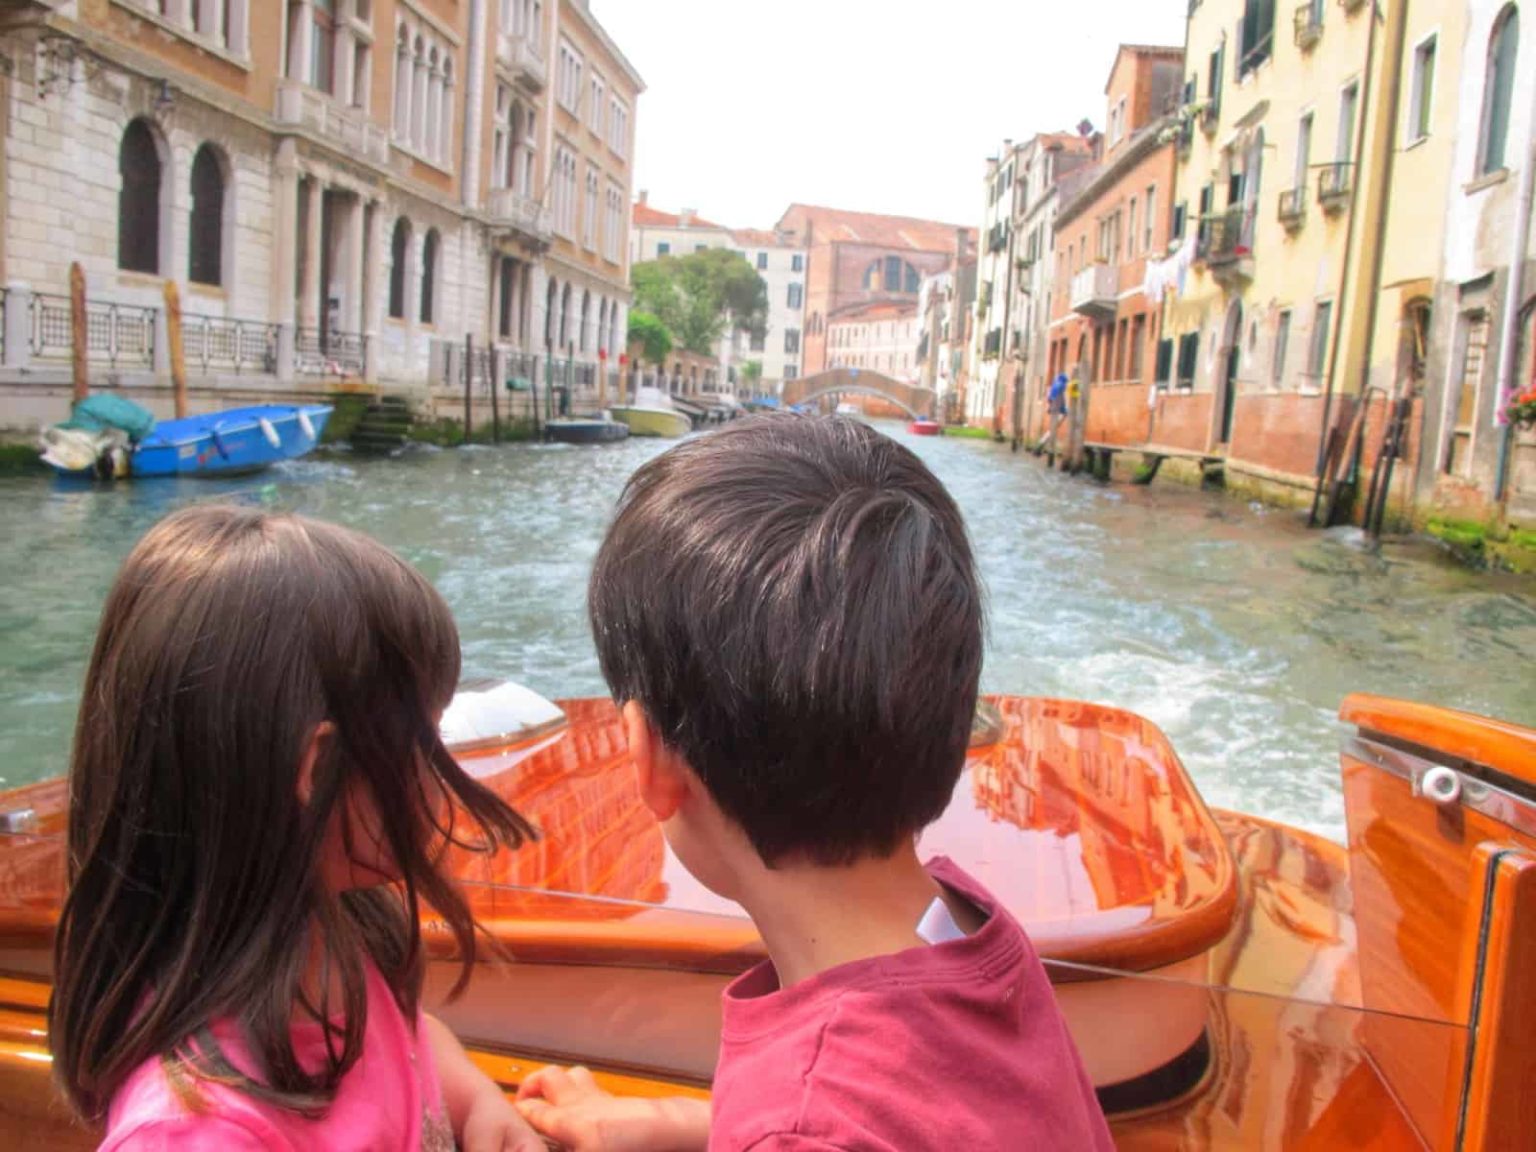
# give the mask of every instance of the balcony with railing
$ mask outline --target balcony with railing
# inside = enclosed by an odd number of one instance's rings
[[[1282,191],[1279,201],[1278,220],[1287,231],[1294,233],[1304,226],[1307,212],[1307,189],[1303,186]]]
[[[1220,283],[1227,286],[1239,285],[1251,281],[1254,274],[1252,244],[1253,214],[1242,205],[1235,205],[1223,213],[1209,217],[1203,222],[1201,246],[1197,254],[1205,263],[1212,276]]]
[[[515,81],[531,93],[542,92],[547,82],[547,64],[542,50],[534,36],[514,32],[502,36],[499,45],[499,54],[503,65]]]
[[[1353,191],[1353,166],[1348,162],[1336,162],[1323,167],[1319,177],[1317,199],[1324,212],[1330,215],[1336,215],[1348,207]]]
[[[1075,312],[1090,318],[1101,318],[1114,315],[1118,308],[1119,278],[1117,266],[1106,263],[1097,263],[1082,269],[1073,276],[1070,287],[1069,303]]]
[[[385,129],[373,123],[363,114],[342,107],[331,96],[294,80],[286,79],[278,82],[274,118],[279,124],[304,128],[344,151],[368,162],[383,165],[389,162],[389,138]]]
[[[539,245],[548,245],[552,232],[547,207],[509,187],[492,189],[487,206],[487,212],[495,226],[521,234]]]

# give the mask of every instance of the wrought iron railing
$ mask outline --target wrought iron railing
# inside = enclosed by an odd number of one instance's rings
[[[597,366],[590,362],[577,362],[574,366],[572,381],[575,387],[585,390],[595,390],[597,381]]]
[[[183,320],[183,347],[188,366],[200,368],[203,374],[219,371],[241,374],[251,372],[273,375],[277,369],[279,326],[262,322],[200,315],[186,315]]]
[[[1298,228],[1304,223],[1307,211],[1307,189],[1303,187],[1282,190],[1279,200],[1278,219],[1286,227],[1292,229]]]
[[[1204,238],[1199,253],[1210,265],[1217,266],[1233,263],[1252,254],[1251,215],[1243,206],[1234,206],[1224,213],[1210,217],[1204,223]]]
[[[1346,203],[1352,191],[1353,185],[1353,172],[1351,163],[1341,161],[1324,166],[1320,174],[1318,188],[1318,201],[1327,211],[1336,211]]]
[[[89,360],[106,363],[113,368],[122,366],[153,367],[157,308],[94,302],[86,302],[87,355]],[[36,359],[67,361],[71,358],[73,345],[70,297],[63,295],[34,293],[31,300],[30,333],[30,352]]]
[[[295,333],[296,372],[303,376],[342,376],[361,374],[364,369],[364,339],[360,334],[301,327]]]

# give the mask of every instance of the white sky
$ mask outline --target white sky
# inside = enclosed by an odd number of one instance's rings
[[[774,0],[591,0],[591,8],[648,84],[637,111],[636,191],[648,189],[652,205],[673,212],[684,206],[727,226],[768,228],[793,201],[970,224],[981,220],[984,165],[1004,138],[1025,139],[1037,131],[1071,129],[1085,116],[1102,129],[1106,114],[1103,91],[1118,43],[1183,44],[1187,0],[911,0]]]

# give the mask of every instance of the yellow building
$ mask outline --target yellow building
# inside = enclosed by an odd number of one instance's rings
[[[1206,448],[1226,451],[1229,472],[1300,489],[1312,485],[1329,382],[1335,375],[1352,219],[1359,211],[1357,169],[1364,127],[1362,108],[1371,26],[1371,4],[1314,2],[1278,10],[1272,0],[1209,0],[1190,8],[1174,226],[1193,249],[1191,263],[1168,297],[1160,366],[1171,393],[1164,407],[1194,407],[1207,421]]]

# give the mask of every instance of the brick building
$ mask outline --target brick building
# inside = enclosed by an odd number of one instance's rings
[[[0,267],[7,285],[4,370],[29,384],[11,392],[0,423],[27,424],[62,417],[68,399],[49,385],[67,372],[55,322],[72,260],[83,264],[97,322],[90,353],[157,405],[167,366],[161,303],[166,280],[177,281],[186,314],[189,368],[200,405],[211,407],[259,392],[324,391],[341,376],[421,391],[431,382],[451,390],[466,335],[498,352],[493,376],[530,373],[551,356],[573,357],[572,376],[590,382],[626,328],[630,160],[640,77],[580,0],[289,0],[279,3],[136,0],[60,6],[37,0],[8,8],[0,107],[3,147]]]
[[[802,358],[802,374],[813,375],[829,367],[827,326],[847,309],[879,302],[897,302],[916,305],[923,278],[952,268],[959,233],[969,256],[974,252],[975,231],[951,225],[907,218],[791,204],[773,230],[808,252],[805,292],[805,323]]]
[[[1046,377],[1075,370],[1094,391],[1087,427],[1087,438],[1147,439],[1148,430],[1146,399],[1155,380],[1157,351],[1161,336],[1161,302],[1151,303],[1143,290],[1148,258],[1162,258],[1170,243],[1175,165],[1174,146],[1166,133],[1183,79],[1183,49],[1126,45],[1120,48],[1106,88],[1108,115],[1098,165],[1075,181],[1055,212],[1054,271]],[[1139,427],[1119,431],[1098,427],[1104,420],[1140,420]],[[1038,406],[1034,411],[1038,426],[1046,417]]]

